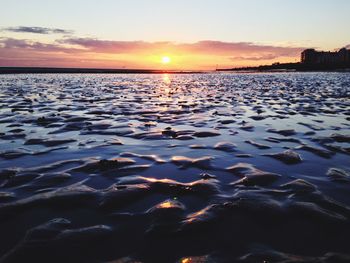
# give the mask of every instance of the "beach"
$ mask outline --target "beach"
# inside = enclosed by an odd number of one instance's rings
[[[266,259],[270,262],[349,262],[350,220],[350,73],[299,73],[280,73],[134,74],[5,74],[0,76],[0,252],[2,262],[261,262]]]

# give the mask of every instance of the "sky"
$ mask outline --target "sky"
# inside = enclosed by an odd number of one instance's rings
[[[335,50],[350,45],[349,27],[350,23],[350,1],[346,0],[178,0],[66,0],[55,1],[39,0],[0,0],[0,66],[36,66],[59,67],[120,68],[200,70],[269,64],[276,62],[295,62],[300,60],[300,53],[303,49],[312,48],[323,50]]]

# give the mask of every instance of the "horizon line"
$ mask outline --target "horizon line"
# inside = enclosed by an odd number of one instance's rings
[[[46,74],[59,73],[90,73],[111,74],[115,73],[115,74],[119,73],[130,74],[134,73],[147,74],[157,74],[192,73],[197,73],[216,72],[216,69],[210,70],[169,70],[159,69],[129,68],[100,68],[92,67],[94,68],[84,67],[39,67],[5,66],[0,66],[0,74],[26,74],[33,73],[41,74],[48,73]]]

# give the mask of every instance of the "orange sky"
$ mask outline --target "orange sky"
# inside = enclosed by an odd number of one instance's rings
[[[218,0],[179,0],[175,1],[155,0],[130,0],[126,1],[106,0],[93,1],[81,0],[64,0],[56,1],[34,0],[29,1],[12,0],[3,2],[0,9],[0,66],[84,67],[93,68],[122,68],[192,70],[212,70],[216,68],[227,68],[268,64],[276,62],[295,62],[300,60],[300,52],[307,48],[315,48],[321,50],[335,50],[350,45],[350,38],[348,33],[350,1],[344,0]],[[163,56],[171,57],[171,63],[165,64],[161,63]]]
[[[302,47],[264,45],[244,42],[202,41],[190,43],[165,42],[125,41],[121,41],[101,40],[93,38],[82,38],[71,36],[63,36],[52,40],[44,39],[29,40],[22,38],[0,38],[0,66],[35,66],[58,67],[78,67],[121,68],[162,69],[187,70],[212,70],[217,67],[222,68],[268,64],[278,61],[280,62],[299,61],[300,54]],[[161,59],[166,56],[171,59],[170,63],[164,64]]]

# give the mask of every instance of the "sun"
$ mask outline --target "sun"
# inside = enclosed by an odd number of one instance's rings
[[[171,62],[171,58],[167,56],[162,57],[162,60],[161,60],[163,64],[167,64]]]

